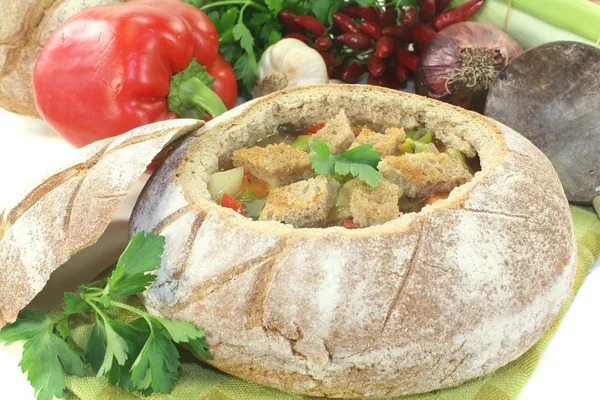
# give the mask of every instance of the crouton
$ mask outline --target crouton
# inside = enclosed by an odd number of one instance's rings
[[[236,150],[233,154],[232,158],[234,167],[242,167],[256,177],[274,187],[284,186],[295,182],[313,177],[314,173],[312,169],[308,154],[305,152],[294,148],[286,144],[277,144],[264,147],[254,147],[247,149]]]
[[[413,198],[418,198],[425,197],[433,193],[449,192],[456,187],[470,180],[472,176],[464,167],[445,153],[417,153],[415,154],[407,154],[400,156],[387,156],[379,163],[378,168],[384,177],[402,188],[406,196]]]
[[[296,227],[320,227],[325,225],[330,211],[334,205],[339,187],[339,183],[330,177],[318,176],[317,177],[272,190],[268,196],[264,209],[262,211],[259,219],[263,221],[268,220],[274,220],[293,225]]]
[[[355,136],[353,132],[349,121],[343,109],[341,110],[336,117],[328,121],[324,127],[315,134],[314,133],[313,138],[323,140],[329,147],[331,154],[338,154],[347,150],[355,139]]]
[[[400,214],[398,202],[399,198],[402,194],[402,190],[395,184],[385,181],[382,182],[374,189],[365,183],[355,178],[350,189],[350,212],[355,223],[362,227],[367,227],[373,225],[378,225],[397,218]]]
[[[362,144],[371,144],[375,150],[379,151],[382,157],[383,156],[391,155],[397,152],[398,146],[405,140],[405,131],[401,128],[387,128],[385,135],[368,129],[363,129],[352,144],[351,149]]]

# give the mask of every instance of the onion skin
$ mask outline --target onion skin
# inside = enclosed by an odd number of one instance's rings
[[[484,108],[487,94],[491,81],[503,67],[523,51],[518,43],[507,34],[494,26],[476,22],[463,22],[448,27],[439,32],[433,39],[429,41],[420,56],[415,80],[417,93],[461,107],[482,113]],[[473,72],[472,68],[463,62],[465,54],[474,51],[479,55],[486,54],[485,60],[489,68],[475,86],[467,87],[467,81],[463,79],[465,71]]]

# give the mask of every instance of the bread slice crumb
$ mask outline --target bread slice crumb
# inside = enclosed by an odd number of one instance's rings
[[[384,181],[374,189],[358,179],[351,180],[350,197],[350,211],[355,222],[362,227],[366,227],[374,225],[379,225],[397,218],[400,214],[398,202],[399,198],[402,194],[402,189],[390,182]]]
[[[323,128],[313,135],[313,138],[323,140],[329,147],[331,154],[339,154],[347,150],[351,145],[355,138],[355,136],[352,130],[351,125],[343,109],[342,109],[335,118],[329,120]]]
[[[398,152],[398,146],[405,140],[405,131],[401,128],[388,128],[384,134],[379,133],[369,129],[363,129],[352,144],[350,148],[356,147],[362,144],[371,144],[374,150],[380,151],[381,156],[393,155],[393,154]]]
[[[274,220],[293,225],[296,227],[317,227],[324,226],[330,211],[334,205],[339,187],[339,183],[330,177],[318,176],[317,177],[304,181],[294,183],[290,185],[272,190],[268,196],[265,206],[260,216],[260,220]]]
[[[400,156],[387,156],[379,163],[378,168],[384,177],[402,188],[405,195],[412,198],[425,197],[432,193],[449,192],[456,187],[465,183],[471,179],[472,175],[460,164],[445,153],[417,153],[415,154],[407,154]]]
[[[242,167],[256,177],[275,187],[284,186],[302,180],[308,179],[314,176],[308,154],[301,150],[296,149],[287,144],[277,144],[264,147],[254,147],[247,149],[241,149],[234,152],[232,158],[234,167]]]

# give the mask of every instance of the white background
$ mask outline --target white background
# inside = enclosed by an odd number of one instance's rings
[[[600,392],[598,388],[600,356],[600,262],[597,262],[572,304],[555,336],[552,340],[532,378],[523,391],[518,400],[600,399]],[[74,150],[57,136],[40,120],[18,117],[0,109],[0,211],[8,199],[26,188],[28,183],[68,157]],[[103,237],[95,249],[79,256],[73,266],[60,268],[66,271],[56,278],[45,297],[36,299],[38,303],[47,304],[64,290],[69,290],[87,276],[91,277],[100,268],[108,266],[111,258],[115,259],[126,241],[125,223],[135,199],[135,193],[118,212],[108,234]],[[20,345],[16,344],[8,348],[0,347],[0,387],[3,399],[32,400],[33,392],[17,365],[20,360]],[[134,192],[141,187],[141,182]]]

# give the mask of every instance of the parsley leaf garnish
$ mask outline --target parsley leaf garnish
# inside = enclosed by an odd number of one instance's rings
[[[51,400],[53,396],[61,398],[65,388],[64,373],[80,376],[84,375],[84,359],[99,376],[103,376],[126,391],[137,391],[145,395],[155,392],[170,393],[178,379],[179,353],[174,343],[181,343],[200,358],[211,359],[204,330],[186,322],[172,321],[150,315],[143,310],[121,302],[114,299],[141,293],[156,280],[155,270],[160,266],[164,245],[164,237],[151,233],[138,232],[131,240],[104,288],[81,286],[78,293],[68,292],[64,295],[64,312],[53,317],[44,311],[34,310],[22,310],[16,322],[0,330],[0,341],[8,344],[25,339],[22,361],[20,365],[34,389],[38,400]],[[83,353],[76,346],[70,336],[69,318],[82,313],[90,313],[96,318]],[[114,319],[108,312],[118,308],[123,309],[140,317],[130,322]]]
[[[312,6],[312,10],[315,15],[319,20],[325,24],[331,25],[332,21],[332,17],[335,12],[340,8],[343,3],[343,0],[311,0]]]
[[[64,340],[49,331],[45,331],[27,340],[24,345],[23,356],[20,365],[23,372],[27,372],[28,379],[34,388],[38,400],[51,400],[53,396],[62,397],[65,387],[65,383],[63,374],[63,370],[71,375],[84,376],[84,370],[80,355],[70,348]]]
[[[154,392],[163,393],[170,393],[172,390],[178,377],[179,355],[170,335],[163,325],[156,319],[153,318],[148,321],[151,333],[142,350],[139,354],[132,366],[132,382],[138,389],[143,390],[151,387]]]
[[[103,294],[109,294],[117,296],[125,296],[143,292],[157,277],[149,272],[152,272],[160,265],[162,253],[164,248],[164,237],[151,233],[144,237],[143,233],[140,232],[133,237],[125,250],[118,260],[117,266],[108,281]]]
[[[53,396],[62,397],[65,387],[63,370],[72,375],[83,376],[84,372],[83,363],[79,355],[60,337],[53,332],[57,320],[53,320],[47,313],[37,310],[22,310],[19,314],[18,320],[14,323],[5,327],[0,333],[0,342],[4,342],[8,345],[20,340],[25,340],[22,359],[19,364],[23,372],[28,372],[28,379],[34,388],[38,400],[51,400]],[[64,319],[65,315],[61,314],[56,319]],[[60,329],[64,332],[64,326]]]
[[[284,1],[282,0],[265,0],[265,2],[268,7],[272,12],[274,15],[278,15],[281,10],[283,9],[283,5]]]
[[[331,175],[338,174],[344,176],[349,174],[363,181],[373,188],[375,188],[383,181],[383,177],[377,169],[377,165],[381,159],[380,153],[373,149],[372,145],[368,144],[363,144],[345,152],[337,155],[331,155],[328,145],[323,141],[316,138],[312,140],[311,149],[315,152],[310,158],[314,172],[318,175]]]

